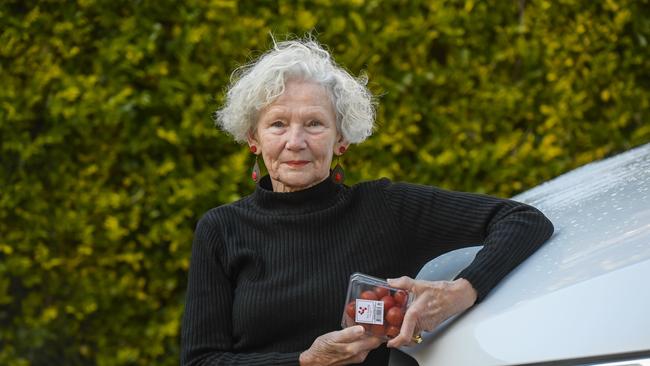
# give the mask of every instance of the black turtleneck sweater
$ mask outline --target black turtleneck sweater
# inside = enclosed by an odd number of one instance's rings
[[[427,261],[446,252],[463,247],[484,244],[473,263],[458,275],[470,282],[477,291],[479,302],[510,271],[538,248],[553,233],[553,226],[547,218],[535,208],[516,202],[483,195],[447,191],[433,187],[403,183],[394,183],[386,179],[361,183],[350,187],[335,184],[328,179],[308,189],[290,193],[272,192],[270,179],[267,175],[261,180],[253,194],[233,203],[212,209],[203,216],[196,228],[192,250],[181,343],[181,365],[297,365],[300,353],[309,348],[317,336],[340,329],[349,276],[356,271],[382,278],[394,278],[404,275],[414,277]],[[365,365],[386,365],[388,360],[388,349],[383,346],[369,354]]]

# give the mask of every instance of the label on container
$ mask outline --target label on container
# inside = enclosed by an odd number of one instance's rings
[[[368,300],[362,299],[356,299],[356,303],[355,320],[357,323],[378,324],[383,324],[384,314],[384,305],[383,301]]]

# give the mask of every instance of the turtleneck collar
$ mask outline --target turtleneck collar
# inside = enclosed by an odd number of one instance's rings
[[[343,186],[335,183],[329,178],[313,186],[303,190],[292,192],[273,192],[270,176],[266,175],[260,179],[252,196],[253,202],[260,208],[277,212],[292,213],[304,213],[316,211],[332,206],[336,201],[339,193],[343,190]]]

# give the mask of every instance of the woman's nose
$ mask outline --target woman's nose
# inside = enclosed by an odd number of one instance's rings
[[[287,149],[292,150],[297,150],[304,149],[306,146],[305,136],[306,137],[304,129],[300,126],[296,126],[290,128],[286,145]]]

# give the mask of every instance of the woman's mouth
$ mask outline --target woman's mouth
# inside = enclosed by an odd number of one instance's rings
[[[301,167],[309,163],[309,161],[299,160],[293,160],[291,161],[287,161],[285,164],[289,165],[291,167]]]

